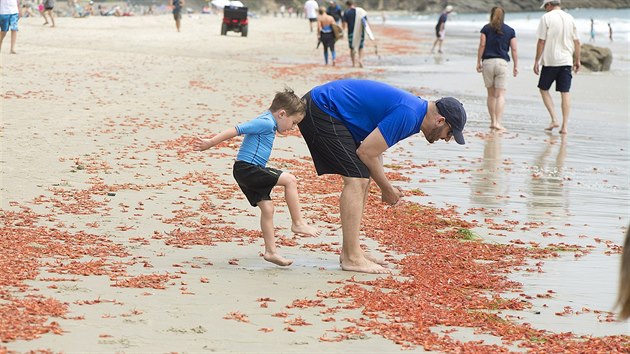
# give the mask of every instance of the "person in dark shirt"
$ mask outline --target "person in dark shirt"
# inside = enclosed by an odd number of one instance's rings
[[[334,18],[335,22],[339,25],[341,24],[343,13],[341,8],[337,3],[336,5],[336,1],[329,1],[330,4],[326,10],[326,13]]]
[[[518,74],[518,65],[517,44],[515,31],[509,26],[504,23],[504,11],[500,6],[491,8],[490,23],[486,24],[481,30],[480,40],[478,49],[476,70],[483,74],[484,83],[487,89],[488,94],[487,99],[487,106],[490,117],[490,129],[501,131],[505,130],[502,124],[502,119],[504,108],[508,67],[510,60],[509,51],[511,50],[513,62],[513,75],[515,78]]]
[[[177,31],[180,32],[181,22],[181,12],[182,8],[185,4],[185,0],[169,0],[169,4],[172,8],[172,11],[176,26]]]
[[[439,44],[438,49],[438,53],[442,53],[442,45],[445,34],[445,22],[447,21],[448,15],[453,11],[453,7],[449,4],[441,14],[435,27],[436,39],[433,44],[431,51],[433,54],[435,46]]]

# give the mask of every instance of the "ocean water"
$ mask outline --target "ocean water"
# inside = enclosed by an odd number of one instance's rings
[[[613,30],[613,39],[617,41],[630,42],[630,9],[564,9],[575,18],[578,32],[582,41],[587,42],[590,37],[590,19],[594,19],[594,27],[596,34],[596,41],[608,41],[608,23],[610,23]],[[505,21],[519,33],[535,34],[536,29],[540,18],[545,11],[541,10],[536,12],[520,12],[516,13],[506,12]],[[455,11],[448,16],[447,31],[452,28],[478,30],[489,21],[489,10],[488,13],[469,13],[459,14]],[[435,26],[439,14],[421,15],[403,14],[405,15],[387,15],[386,24],[409,27],[420,26]],[[383,18],[376,13],[373,20],[377,23],[382,22]]]
[[[386,155],[386,163],[421,165],[407,174],[412,180],[403,187],[423,190],[428,196],[413,198],[421,204],[455,208],[480,225],[474,230],[485,242],[539,244],[543,247],[563,244],[580,246],[584,252],[560,252],[558,258],[545,261],[541,273],[517,272],[509,277],[523,284],[524,293],[532,296],[554,290],[553,299],[533,299],[533,311],[517,314],[537,328],[598,336],[630,333],[630,323],[607,322],[593,314],[559,317],[554,314],[569,306],[576,312],[584,308],[612,312],[618,285],[620,255],[614,245],[621,245],[630,220],[630,107],[628,59],[628,28],[630,21],[629,10],[573,10],[583,42],[587,43],[591,16],[600,24],[610,20],[626,42],[612,47],[616,54],[614,71],[599,73],[580,73],[574,76],[568,136],[543,131],[550,121],[536,87],[537,78],[532,72],[536,28],[542,12],[513,14],[505,20],[523,35],[519,39],[520,75],[509,79],[503,123],[509,131],[501,134],[490,133],[486,102],[486,92],[480,75],[474,70],[479,29],[487,22],[487,14],[465,14],[449,17],[444,54],[429,55],[435,16],[391,16],[386,19],[387,26],[400,25],[418,32],[426,39],[418,43],[420,54],[392,57],[368,56],[367,64],[386,68],[385,81],[400,87],[417,89],[426,99],[454,96],[463,101],[469,116],[465,131],[467,145],[460,146],[453,142],[429,144],[421,137],[406,139]],[[557,114],[560,118],[560,95],[552,92]]]

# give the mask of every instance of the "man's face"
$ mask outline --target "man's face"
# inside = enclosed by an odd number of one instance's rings
[[[429,133],[424,135],[426,139],[429,143],[433,143],[439,140],[443,140],[447,142],[452,138],[452,129],[444,119],[445,118],[441,117],[433,128]]]

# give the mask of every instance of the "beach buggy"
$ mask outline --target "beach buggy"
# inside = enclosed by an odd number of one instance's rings
[[[224,7],[224,15],[222,23],[221,31],[221,35],[226,35],[228,31],[240,32],[242,37],[247,37],[248,31],[248,8],[240,6],[229,5]]]

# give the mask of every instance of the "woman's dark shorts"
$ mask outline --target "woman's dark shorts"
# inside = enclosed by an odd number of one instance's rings
[[[556,92],[569,92],[570,90],[572,78],[572,66],[543,66],[540,75],[538,86],[539,89],[546,91],[548,91],[555,80],[556,83]]]
[[[263,167],[245,162],[241,161],[236,161],[233,167],[233,175],[242,191],[251,205],[255,207],[262,200],[271,200],[270,193],[274,186],[276,186],[282,171],[274,168]]]
[[[359,158],[356,152],[359,144],[355,142],[350,132],[344,124],[339,120],[332,117],[323,111],[312,101],[310,91],[303,98],[306,102],[307,107],[305,117],[298,125],[301,133],[306,142],[312,157],[318,175],[329,174],[337,174],[348,177],[363,178],[369,178],[370,175],[367,167]]]

